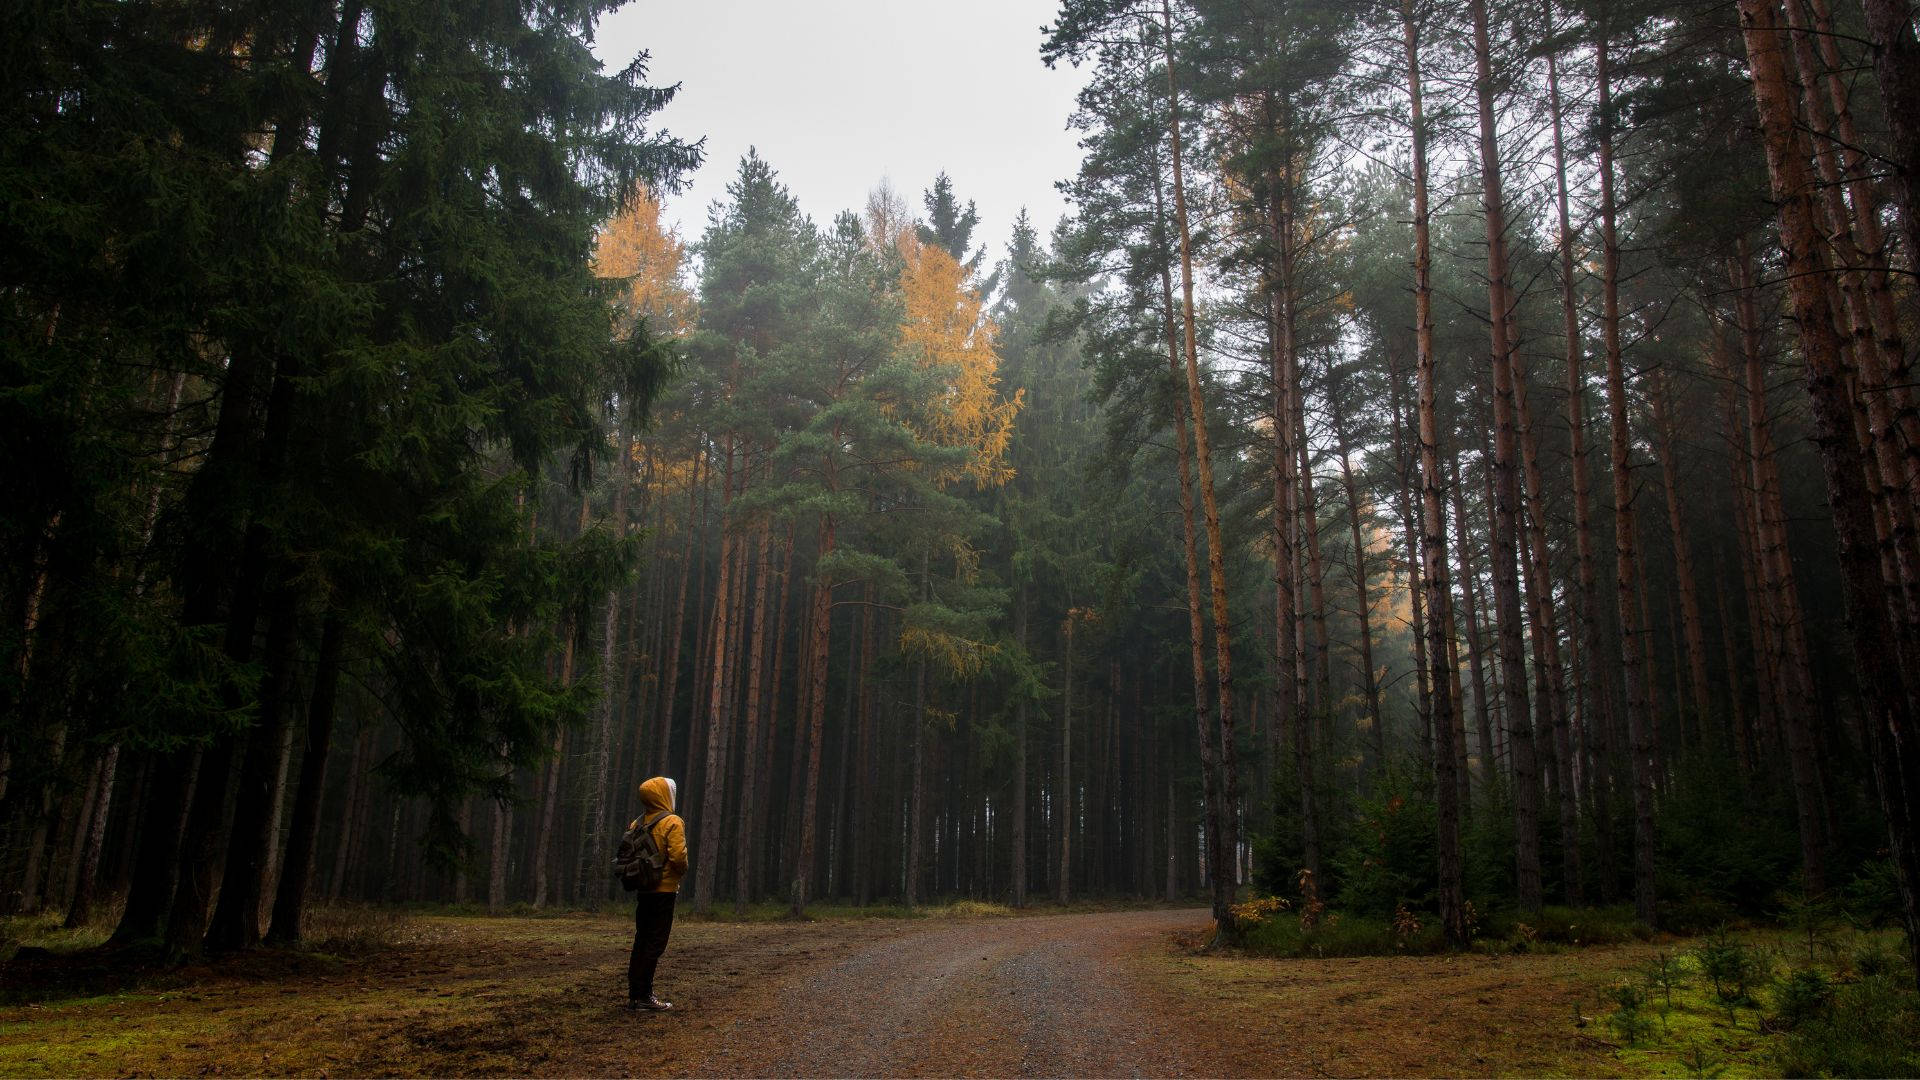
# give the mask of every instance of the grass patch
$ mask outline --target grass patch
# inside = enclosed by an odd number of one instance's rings
[[[1920,997],[1913,992],[1911,972],[1894,947],[1897,934],[1875,931],[1832,936],[1826,948],[1809,948],[1806,939],[1790,930],[1737,934],[1723,929],[1693,940],[1686,947],[1660,951],[1637,968],[1620,973],[1601,993],[1600,1028],[1615,1040],[1624,1070],[1659,1076],[1920,1076]]]
[[[1478,939],[1486,947],[1521,952],[1540,944],[1576,947],[1614,945],[1655,939],[1656,932],[1638,921],[1631,905],[1578,908],[1549,904],[1532,916],[1523,916],[1510,912],[1490,914],[1483,922]]]
[[[95,947],[106,941],[112,929],[111,922],[99,922],[70,930],[63,927],[63,917],[49,911],[33,915],[0,918],[0,964],[11,961],[22,948],[35,949],[58,954],[71,953]]]
[[[409,915],[393,908],[357,905],[315,906],[305,913],[303,923],[304,938],[299,947],[304,951],[339,957],[364,957],[390,950],[407,938],[413,922]]]

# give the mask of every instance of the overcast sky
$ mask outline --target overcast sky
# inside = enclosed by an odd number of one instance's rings
[[[596,50],[609,69],[624,67],[641,49],[652,52],[650,83],[683,85],[675,102],[656,117],[656,125],[687,139],[706,138],[706,160],[687,191],[669,201],[666,212],[688,242],[699,238],[711,202],[722,197],[749,145],[757,147],[809,215],[824,228],[841,209],[858,209],[883,176],[920,212],[920,194],[942,169],[951,175],[960,199],[977,202],[981,220],[974,242],[988,245],[988,266],[1002,255],[1014,214],[1024,205],[1044,237],[1065,209],[1053,182],[1071,176],[1080,161],[1075,137],[1065,126],[1083,76],[1069,67],[1049,71],[1039,60],[1040,28],[1056,14],[1055,0],[814,0],[708,0],[704,3],[635,0],[602,23]]]

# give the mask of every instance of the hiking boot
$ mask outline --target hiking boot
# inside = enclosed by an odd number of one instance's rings
[[[667,1011],[673,1008],[672,1003],[662,1001],[655,997],[629,999],[627,1006],[630,1011]]]

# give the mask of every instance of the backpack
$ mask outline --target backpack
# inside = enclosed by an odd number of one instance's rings
[[[613,865],[614,874],[627,892],[648,891],[658,887],[664,875],[666,857],[653,833],[653,827],[669,813],[665,811],[635,822],[623,835]]]

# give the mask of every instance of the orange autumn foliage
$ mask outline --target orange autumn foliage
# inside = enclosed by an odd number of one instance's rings
[[[1025,393],[1004,397],[999,390],[999,357],[995,349],[997,326],[983,314],[981,297],[968,281],[969,273],[941,246],[919,242],[903,231],[897,244],[904,259],[901,280],[905,314],[901,335],[901,349],[920,368],[938,370],[946,388],[929,413],[930,421],[921,435],[943,445],[968,448],[967,464],[941,481],[966,476],[981,488],[1004,484],[1014,473],[1004,458]]]
[[[660,224],[661,204],[649,188],[641,184],[630,198],[627,207],[605,224],[597,236],[592,268],[599,277],[625,279],[626,287],[620,298],[623,330],[636,318],[645,318],[657,333],[678,336],[691,329],[697,317],[693,300],[681,278],[686,248],[676,233]]]

